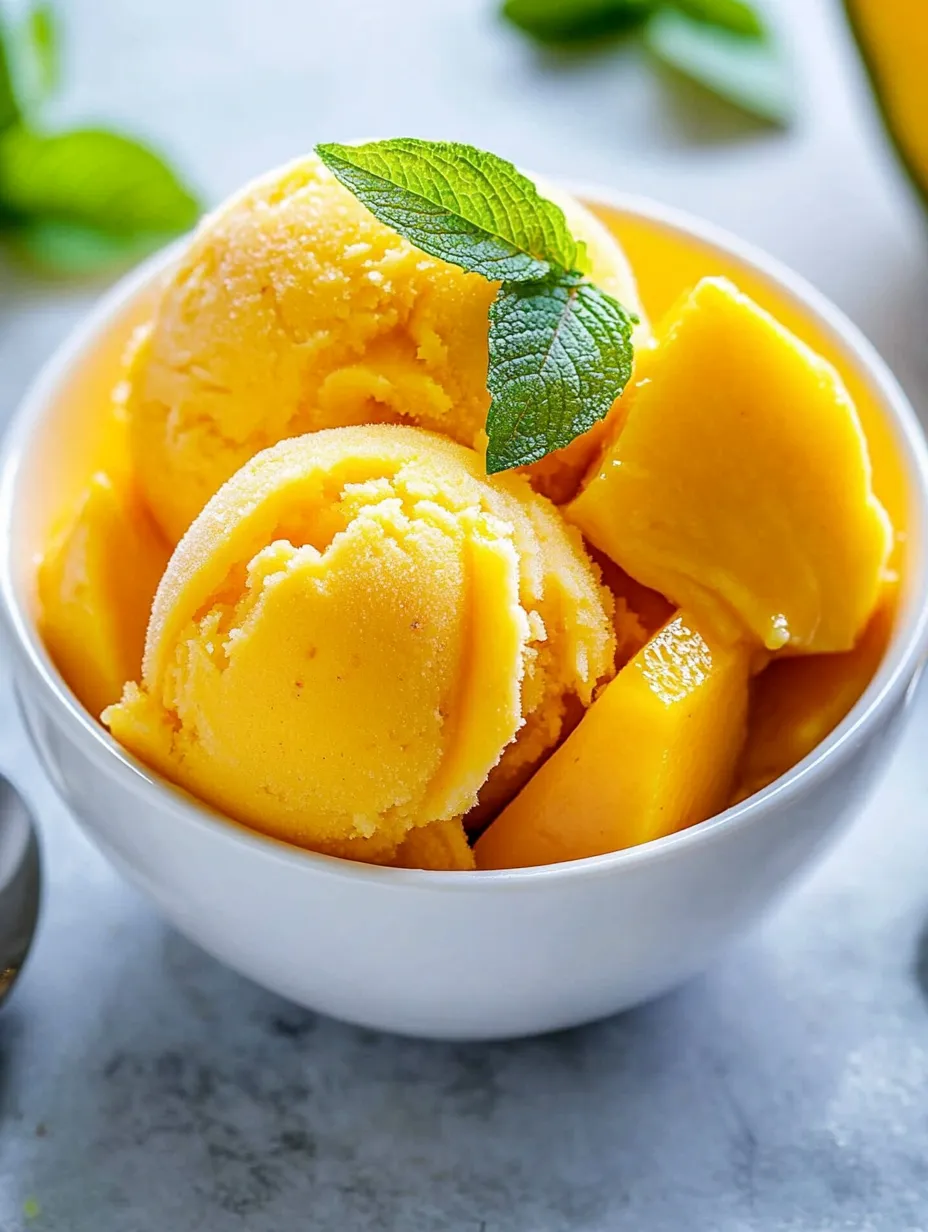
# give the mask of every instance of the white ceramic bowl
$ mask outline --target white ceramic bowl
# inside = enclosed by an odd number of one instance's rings
[[[72,422],[71,402],[106,393],[94,387],[94,364],[146,295],[167,258],[157,258],[117,287],[48,368],[26,398],[7,436],[0,491],[0,611],[12,650],[16,687],[26,724],[49,774],[85,830],[118,870],[150,896],[176,928],[238,971],[301,1004],[356,1023],[421,1036],[470,1039],[515,1036],[565,1027],[612,1013],[654,995],[703,968],[728,941],[743,933],[856,809],[896,742],[899,718],[922,665],[928,621],[928,456],[917,419],[891,374],[854,326],[799,278],[747,246],[697,221],[649,203],[596,190],[580,193],[586,199],[693,240],[763,281],[812,319],[872,390],[895,442],[908,491],[908,554],[901,606],[893,637],[877,675],[847,718],[805,761],[751,800],[677,835],[615,854],[543,868],[473,873],[406,871],[350,863],[298,850],[230,823],[135,763],[78,704],[48,658],[35,626],[34,562],[62,496],[63,456],[84,450],[88,431]]]

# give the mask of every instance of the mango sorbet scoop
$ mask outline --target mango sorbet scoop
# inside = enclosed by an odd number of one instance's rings
[[[389,422],[423,427],[479,448],[487,415],[488,311],[500,284],[427,255],[380,221],[312,155],[276,170],[247,186],[205,220],[165,285],[148,343],[133,374],[129,410],[134,465],[147,503],[170,542],[175,544],[209,497],[252,455],[284,438],[330,427]],[[621,247],[589,210],[553,185],[542,190],[563,209],[572,234],[585,244],[591,279],[631,310],[640,312],[634,278]],[[540,490],[573,492],[589,460],[588,435],[535,467]]]
[[[254,457],[212,498],[175,551],[154,600],[140,684],[131,684],[103,717],[118,740],[161,773],[228,814],[271,835],[320,851],[386,862],[413,858],[400,849],[413,830],[458,819],[488,794],[506,800],[559,739],[567,712],[589,705],[597,685],[612,675],[615,644],[608,597],[576,533],[518,476],[486,479],[481,458],[473,451],[417,428],[378,425],[332,429],[282,442]],[[449,831],[431,850],[470,853]]]

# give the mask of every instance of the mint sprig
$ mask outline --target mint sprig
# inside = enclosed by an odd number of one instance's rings
[[[44,1],[30,5],[13,20],[0,0],[0,237],[32,264],[55,273],[87,273],[134,259],[193,225],[199,215],[199,203],[167,163],[145,144],[127,136],[96,128],[51,133],[42,126],[40,109],[58,82],[59,40],[52,7]]]
[[[487,420],[487,472],[492,473],[529,464],[568,444],[604,417],[630,378],[633,357],[632,330],[637,318],[585,278],[586,248],[572,236],[561,208],[538,193],[534,183],[503,158],[464,144],[402,138],[356,146],[323,144],[316,151],[335,176],[381,221],[423,251],[501,285],[489,312],[487,388],[492,398]]]
[[[320,144],[316,150],[331,172],[380,220],[428,254],[495,281],[528,281],[547,277],[553,270],[578,268],[584,259],[559,207],[539,195],[534,184],[508,161],[465,144],[403,138],[360,145]]]
[[[539,283],[513,284],[502,287],[490,310],[488,386],[492,399],[487,421],[487,470],[490,474],[535,462],[554,450],[564,447],[604,417],[631,376],[633,350],[630,336],[635,320],[616,300],[577,275],[563,274]]]

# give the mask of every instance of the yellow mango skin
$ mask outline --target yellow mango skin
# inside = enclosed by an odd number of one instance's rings
[[[479,869],[527,867],[593,856],[657,839],[711,816],[728,802],[733,776],[745,735],[750,657],[749,646],[722,642],[703,624],[682,612],[665,625],[606,687],[570,735],[477,842],[475,852]]]
[[[95,716],[120,696],[125,681],[139,674],[147,624],[155,591],[171,553],[132,488],[101,472],[94,475],[72,519],[52,542],[39,567],[40,628],[47,648],[65,680],[83,705]]]
[[[888,132],[905,167],[924,198],[928,201],[928,77],[924,71],[928,59],[928,14],[923,0],[845,0],[845,7],[871,81],[874,93]]]
[[[747,737],[737,779],[734,801],[741,801],[769,785],[813,751],[847,715],[871,681],[881,661],[891,635],[897,600],[897,585],[887,585],[876,610],[854,649],[841,655],[786,657],[775,660],[752,682]]]
[[[808,653],[840,652],[852,648],[874,607],[892,542],[890,522],[872,489],[867,446],[853,404],[836,371],[724,278],[705,278],[682,301],[658,334],[658,346],[641,365],[636,382],[621,399],[618,434],[567,514],[589,540],[636,579],[706,620],[725,637],[749,635],[770,651],[789,648]]]

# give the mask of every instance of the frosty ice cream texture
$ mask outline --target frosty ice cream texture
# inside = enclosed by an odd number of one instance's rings
[[[278,838],[343,857],[427,868],[473,868],[466,830],[493,821],[475,850],[481,868],[579,858],[658,837],[724,808],[741,776],[754,789],[791,763],[769,728],[742,759],[756,674],[779,648],[804,654],[874,645],[849,663],[840,707],[804,687],[801,669],[791,676],[797,730],[817,706],[823,736],[865,687],[884,636],[860,638],[881,595],[891,539],[887,520],[872,490],[867,443],[838,373],[727,281],[706,279],[659,326],[653,346],[643,322],[636,375],[603,424],[518,474],[487,477],[482,453],[487,405],[487,313],[497,285],[423,253],[373,216],[314,159],[304,159],[253,184],[206,221],[165,282],[159,305],[132,358],[128,406],[134,484],[116,500],[100,486],[44,560],[41,583],[45,639],[88,704],[110,699],[118,672],[137,679],[103,715],[116,737],[150,766],[232,817]],[[636,311],[635,283],[619,245],[587,210],[545,186],[588,249],[592,279]],[[176,547],[154,599],[142,670],[125,668],[139,640],[143,587],[110,584],[135,552],[152,578],[161,564],[144,519],[119,517],[139,501]],[[86,629],[113,629],[119,655]]]
[[[248,462],[207,505],[175,552],[153,603],[141,687],[129,686],[122,702],[103,715],[116,737],[146,761],[215,806],[273,835],[335,854],[352,854],[358,841],[368,841],[368,855],[390,856],[413,828],[464,815],[484,789],[510,794],[505,781],[530,769],[557,740],[569,702],[588,705],[596,685],[612,673],[614,643],[609,595],[600,586],[579,538],[520,476],[487,479],[477,453],[418,429],[377,425],[325,431],[282,442]]]
[[[407,423],[440,432],[463,444],[480,448],[487,411],[487,313],[498,287],[480,276],[425,254],[375,218],[315,157],[306,157],[251,184],[205,221],[169,279],[133,383],[131,413],[133,454],[143,493],[169,539],[175,543],[211,495],[248,459],[278,440],[323,428],[377,422]],[[577,201],[546,184],[542,192],[558,201],[575,236],[586,244],[591,278],[633,311],[638,305],[634,279],[621,249],[603,225]],[[566,458],[546,459],[538,469],[551,487],[568,496],[589,458],[580,444]]]

